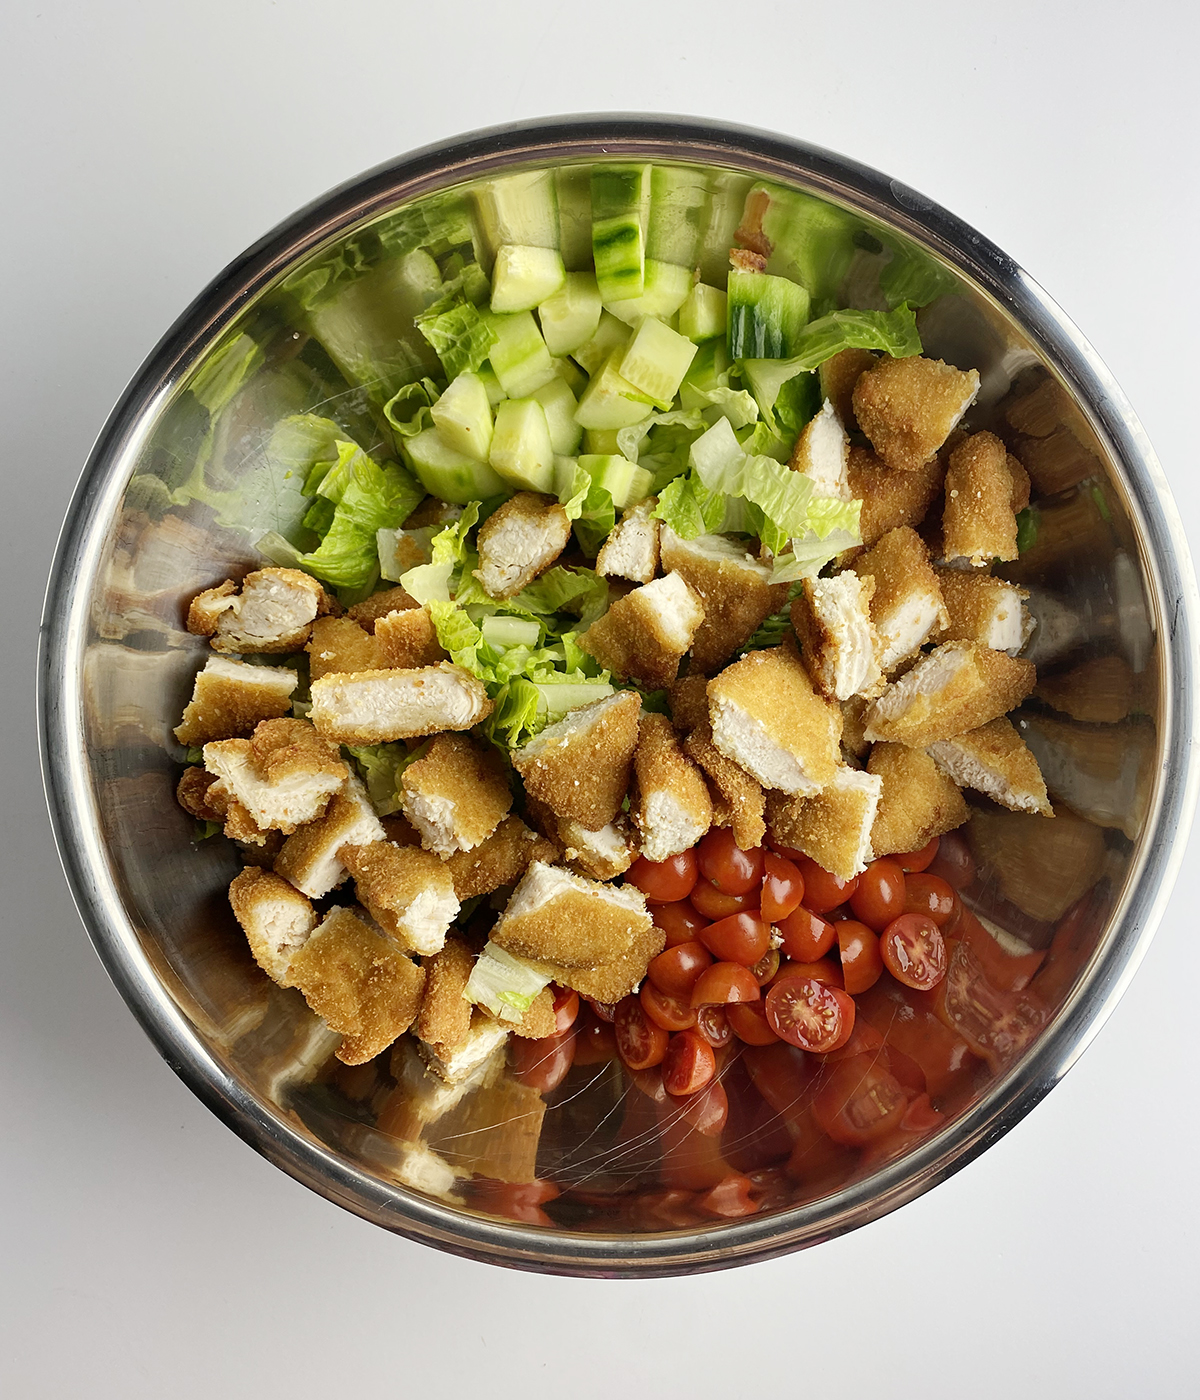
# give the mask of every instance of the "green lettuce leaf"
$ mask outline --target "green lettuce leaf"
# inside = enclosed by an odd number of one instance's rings
[[[887,240],[887,245],[891,253],[890,259],[880,272],[879,279],[880,288],[890,307],[894,308],[904,303],[919,307],[926,305],[943,295],[956,293],[959,284],[953,273],[914,245]]]
[[[569,520],[573,521],[573,529],[578,543],[585,554],[592,558],[597,555],[604,540],[615,526],[616,512],[611,493],[594,479],[584,468],[575,465],[569,484],[564,489],[559,498]]]
[[[436,383],[428,377],[424,377],[400,388],[384,406],[384,414],[394,431],[403,438],[411,437],[433,426],[433,421],[430,409],[441,394]]]
[[[457,570],[465,579],[468,575],[468,552],[467,535],[480,519],[481,502],[472,502],[464,507],[460,517],[432,537],[431,544],[432,561],[404,572],[399,583],[419,604],[450,600],[451,595],[451,581]]]
[[[388,815],[400,810],[402,803],[401,775],[406,767],[424,755],[429,746],[429,741],[410,751],[403,742],[398,741],[379,745],[355,747],[347,746],[345,751],[350,754],[361,778],[366,786],[371,803],[378,815]]]

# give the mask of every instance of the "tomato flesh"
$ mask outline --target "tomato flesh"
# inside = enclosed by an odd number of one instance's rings
[[[891,921],[903,913],[905,900],[905,876],[900,866],[889,858],[882,858],[871,863],[859,878],[859,882],[849,902],[855,917],[878,933],[883,931]]]
[[[642,857],[637,858],[626,873],[625,881],[640,889],[651,902],[674,902],[688,898],[696,882],[698,870],[696,850],[688,850],[672,856],[661,862],[651,862]]]
[[[883,963],[896,980],[918,991],[931,991],[945,976],[947,964],[946,948],[942,934],[934,920],[922,914],[902,914],[889,924],[877,942]]]
[[[648,1017],[657,1025],[669,1032],[685,1030],[695,1026],[696,1014],[688,999],[671,996],[663,992],[647,979],[640,988],[639,999]]]
[[[797,961],[812,962],[822,957],[831,949],[837,938],[835,926],[805,905],[801,905],[778,924],[778,931],[782,940],[781,946],[784,953]]]
[[[833,909],[851,898],[861,878],[857,876],[842,880],[828,872],[808,857],[803,857],[797,862],[804,882],[804,904],[810,909],[818,913],[823,913]]]
[[[855,1013],[853,999],[841,989],[802,975],[784,974],[779,977],[768,992],[766,1000],[767,1021],[778,1036],[797,1048],[815,1053],[831,1052],[847,1040],[852,1031]]]
[[[884,963],[880,950],[880,940],[874,932],[864,924],[853,920],[842,920],[835,925],[839,948],[845,990],[853,995],[866,991],[877,981],[883,971]]]
[[[676,1098],[696,1093],[714,1076],[716,1065],[714,1050],[695,1030],[688,1029],[671,1036],[662,1067],[663,1083],[668,1093]]]
[[[648,1017],[638,997],[630,995],[619,1004],[614,1026],[618,1054],[628,1068],[635,1071],[647,1070],[661,1063],[665,1056],[669,1040],[669,1033]]]
[[[712,883],[704,879],[699,879],[692,891],[690,901],[695,911],[705,920],[720,920],[741,912],[758,909],[760,896],[757,889],[738,895],[727,893],[717,889]]]
[[[757,890],[763,878],[764,854],[760,846],[745,851],[738,847],[729,827],[719,827],[711,830],[702,838],[697,849],[697,862],[700,874],[721,892],[734,895],[744,895]]]
[[[923,871],[906,875],[904,913],[923,915],[930,918],[941,928],[945,928],[954,917],[957,895],[951,886],[942,878]]]
[[[728,1023],[739,1040],[748,1045],[755,1046],[763,1046],[777,1042],[779,1038],[769,1024],[766,1017],[765,1004],[761,1001],[731,1004],[724,1009]]]
[[[733,1037],[733,1031],[727,1016],[727,1007],[719,1005],[707,1005],[697,1008],[695,1030],[714,1050],[721,1049],[731,1044]]]
[[[647,971],[648,976],[655,986],[668,995],[686,999],[690,996],[698,978],[713,964],[712,954],[698,940],[679,944],[665,950],[650,961]]]
[[[517,1081],[544,1094],[558,1087],[574,1063],[576,1052],[576,1035],[573,1025],[542,1039],[531,1039],[515,1036],[510,1038],[509,1054],[511,1073]]]
[[[553,1008],[556,1024],[556,1032],[560,1033],[570,1028],[574,1023],[579,1012],[580,1000],[578,993],[570,988],[554,985],[553,990]]]
[[[940,844],[940,838],[934,837],[923,847],[919,851],[897,854],[891,857],[900,867],[905,874],[925,871],[937,856]]]
[[[942,879],[957,891],[962,891],[974,883],[976,876],[976,864],[964,837],[956,830],[941,837],[936,857],[927,868],[928,873]]]
[[[667,947],[695,940],[699,930],[709,922],[707,918],[696,911],[690,901],[685,899],[677,902],[652,904],[649,908],[654,924],[665,934]]]
[[[709,1136],[717,1136],[722,1132],[728,1119],[729,1103],[725,1088],[718,1079],[713,1078],[700,1089],[691,1095],[677,1099],[676,1104],[684,1120],[699,1133]]]
[[[730,1175],[697,1199],[696,1206],[704,1214],[721,1218],[739,1218],[756,1213],[760,1207],[754,1199],[754,1184],[747,1176],[739,1175]]]
[[[813,1100],[813,1116],[819,1126],[835,1142],[846,1146],[861,1147],[884,1135],[899,1124],[908,1106],[908,1098],[892,1074],[871,1054],[840,1061],[834,1066]]]

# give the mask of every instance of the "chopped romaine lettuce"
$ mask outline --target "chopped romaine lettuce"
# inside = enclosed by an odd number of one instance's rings
[[[388,815],[400,810],[402,804],[401,775],[406,767],[424,755],[430,745],[427,741],[410,751],[403,742],[396,742],[358,747],[346,746],[346,752],[350,754],[366,786],[369,798],[377,814],[381,816]]]
[[[449,600],[451,595],[451,580],[456,570],[462,571],[468,555],[466,536],[479,520],[481,509],[481,502],[473,502],[465,507],[460,517],[432,537],[431,544],[431,562],[411,568],[400,577],[401,586],[420,604]]]
[[[472,1002],[485,1008],[500,1020],[512,1022],[520,1021],[533,1001],[551,979],[531,965],[489,942],[474,963],[463,995]]]

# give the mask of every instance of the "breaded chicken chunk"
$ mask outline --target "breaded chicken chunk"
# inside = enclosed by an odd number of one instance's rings
[[[309,900],[285,880],[270,871],[247,867],[234,879],[229,890],[229,898],[235,915],[246,936],[252,953],[259,967],[281,987],[290,987],[289,968],[292,958],[316,928],[317,917]]]
[[[175,737],[186,746],[200,746],[210,741],[249,735],[260,721],[287,715],[298,680],[296,671],[281,667],[254,665],[227,657],[210,656],[195,678],[192,698],[183,713],[182,722],[174,730]]]
[[[322,817],[301,827],[286,840],[275,862],[275,871],[312,899],[324,897],[346,878],[346,869],[340,858],[340,848],[346,845],[364,845],[385,840],[385,832],[360,779],[351,771],[342,789],[334,794]]]
[[[867,740],[897,742],[920,748],[976,729],[1014,708],[1030,693],[1035,682],[1035,668],[1027,662],[970,642],[948,642],[939,646],[893,683],[867,709],[865,732]]]
[[[529,795],[548,805],[558,817],[579,821],[588,830],[598,830],[616,818],[628,788],[634,750],[637,744],[641,700],[635,691],[622,691],[571,711],[561,720],[548,726],[510,755]]]
[[[700,674],[690,674],[675,681],[668,689],[668,701],[672,722],[678,732],[686,733],[708,723],[708,705],[707,692],[708,678]]]
[[[1017,524],[1013,504],[1013,475],[1009,468],[1004,444],[990,432],[980,432],[969,437],[952,452],[945,480],[945,504],[943,514],[943,553],[946,560],[965,559],[976,567],[988,565],[994,559],[1009,561],[1017,557]]]
[[[851,397],[856,420],[883,462],[893,470],[913,471],[930,463],[977,395],[981,381],[977,370],[961,371],[941,361],[916,356],[899,359],[886,356],[858,377]]]
[[[638,744],[634,757],[635,793],[631,805],[631,816],[640,834],[642,855],[649,861],[657,863],[694,846],[709,829],[712,821],[712,802],[701,770],[685,754],[669,720],[662,714],[645,714],[641,719]]]
[[[1042,495],[1053,495],[1066,490],[1091,476],[1103,476],[1103,468],[1095,455],[1069,427],[1063,426],[1044,438],[1024,437],[1013,443],[1013,453],[1030,476],[1033,485]]]
[[[380,666],[385,668],[410,669],[436,665],[448,659],[447,654],[438,641],[436,629],[427,607],[417,607],[389,613],[376,620],[374,637],[380,652]]]
[[[1005,459],[1011,478],[1012,489],[1010,502],[1013,511],[1018,514],[1029,506],[1032,492],[1032,482],[1029,474],[1023,465],[1010,451]]]
[[[562,506],[551,498],[531,492],[519,492],[497,509],[479,528],[477,539],[480,567],[473,572],[487,594],[496,599],[512,598],[555,561],[563,551],[570,536],[571,524]]]
[[[347,615],[362,627],[369,633],[374,633],[378,619],[397,611],[412,610],[418,606],[416,600],[398,585],[375,593],[347,609]]]
[[[977,790],[1010,810],[1035,812],[1050,817],[1054,815],[1037,761],[1014,726],[1007,718],[1001,717],[974,731],[929,745],[928,752],[939,768],[960,786]]]
[[[501,1049],[508,1040],[510,1024],[500,1022],[484,1012],[473,1009],[467,1035],[453,1046],[440,1042],[420,1043],[419,1049],[422,1060],[439,1080],[455,1089],[488,1085],[498,1079],[503,1067],[504,1057]],[[441,1117],[464,1096],[458,1093],[451,1101],[441,1100],[442,1112],[430,1116],[429,1121]]]
[[[876,776],[844,765],[837,768],[831,781],[819,792],[810,797],[789,796],[776,792],[768,794],[766,812],[768,829],[773,840],[805,854],[830,873],[847,880],[863,871],[872,856],[871,835],[881,791],[881,780]]]
[[[790,458],[790,467],[811,479],[816,495],[847,501],[853,499],[848,482],[849,441],[843,422],[830,400],[826,398],[822,408],[806,425],[798,437]]]
[[[861,374],[874,366],[879,356],[870,350],[851,348],[839,352],[823,362],[818,369],[819,388],[823,399],[831,402],[841,422],[848,425],[854,424],[853,399],[853,389]]]
[[[397,847],[383,840],[364,845],[346,845],[341,848],[341,858],[354,880],[358,898],[386,934],[404,951],[426,955],[441,951],[448,929],[460,910],[452,879],[443,862],[431,853],[415,847]]]
[[[545,804],[529,798],[529,815],[545,834],[546,844],[553,847],[555,854],[548,856],[539,854],[537,858],[552,863],[565,863],[577,873],[596,880],[612,880],[629,868],[637,854],[637,842],[627,817],[622,814],[599,829],[592,830],[575,820],[559,817]]]
[[[352,673],[385,668],[388,664],[376,638],[351,617],[337,617],[327,616],[315,620],[306,649],[309,656],[310,681],[315,681],[332,673]]]
[[[832,780],[837,765],[842,712],[817,694],[797,653],[788,646],[752,652],[725,669],[709,683],[708,692],[713,743],[725,756],[741,766],[765,788],[776,788],[791,794],[811,795]]]
[[[847,478],[852,496],[862,502],[859,525],[863,546],[870,547],[891,530],[903,526],[919,526],[941,491],[946,468],[938,458],[915,471],[897,472],[887,468],[871,450],[851,445]]]
[[[554,1010],[554,994],[549,987],[545,987],[535,997],[519,1020],[511,1023],[512,1033],[522,1038],[538,1040],[546,1038],[554,1033],[556,1026],[556,1018]]]
[[[492,931],[490,941],[514,956],[575,968],[591,968],[617,959],[629,952],[635,936],[646,931],[652,923],[641,892],[632,887],[597,883],[542,862],[533,862],[521,880]]]
[[[470,850],[459,850],[445,858],[445,866],[450,874],[457,897],[462,901],[517,883],[533,860],[552,862],[557,858],[557,850],[553,843],[531,829],[515,815],[507,815],[491,835]]]
[[[870,746],[864,735],[865,714],[870,701],[864,697],[858,696],[841,703],[843,720],[841,744],[845,753],[852,757],[860,760],[865,759]]]
[[[312,622],[335,606],[320,584],[309,575],[294,569],[272,567],[247,573],[239,588],[230,580],[197,596],[190,605],[187,621],[188,631],[209,637],[214,650],[221,652],[284,653],[299,651],[308,640]]]
[[[713,671],[744,645],[765,618],[787,604],[787,585],[770,585],[771,567],[746,552],[740,544],[721,535],[704,535],[686,541],[664,524],[661,534],[661,568],[678,573],[698,596],[704,616],[691,644],[692,670],[704,673]]]
[[[806,667],[816,688],[826,699],[844,701],[857,694],[873,694],[884,684],[879,657],[879,641],[870,615],[874,581],[847,570],[831,577],[804,580],[801,593],[791,604],[790,617]]]
[[[446,662],[431,667],[328,674],[313,683],[311,718],[319,733],[332,740],[351,745],[368,745],[448,731],[465,731],[489,716],[494,707],[482,683],[464,669]]]
[[[599,576],[621,578],[641,584],[648,584],[657,574],[660,555],[660,522],[653,514],[658,498],[650,497],[627,509],[602,546],[596,559],[596,571]]]
[[[679,573],[672,572],[635,589],[612,603],[607,612],[579,638],[579,645],[603,667],[622,679],[633,678],[649,688],[661,688],[675,680],[680,661],[692,645],[706,614],[698,596]]]
[[[471,1027],[472,1005],[464,994],[476,956],[459,937],[448,936],[441,951],[423,960],[422,966],[426,974],[422,999],[415,1026],[416,1035],[424,1041],[450,1048],[460,1045],[466,1039]]]
[[[403,814],[420,831],[423,846],[445,858],[457,851],[471,851],[491,836],[512,806],[512,795],[502,760],[493,749],[485,749],[462,734],[442,734],[433,739],[425,756],[406,766],[401,776]]]
[[[871,833],[871,843],[875,857],[920,850],[934,837],[961,826],[969,818],[969,809],[957,786],[924,751],[900,744],[881,743],[875,745],[868,761],[868,772],[882,780],[882,789],[877,812]]]
[[[219,779],[223,793],[247,812],[259,832],[275,828],[287,834],[323,814],[333,794],[344,785],[349,772],[336,747],[321,737],[307,720],[280,718],[259,723],[250,740],[234,739],[212,742],[203,746],[205,768]]]
[[[542,962],[536,965],[558,985],[571,988],[581,995],[606,1004],[614,1004],[637,989],[645,977],[649,961],[665,949],[665,935],[657,926],[651,925],[635,934],[629,950],[618,958],[592,967],[570,967]]]
[[[185,768],[176,789],[176,799],[181,807],[199,821],[223,821],[227,812],[228,802],[219,791],[216,798],[210,798],[210,789],[220,780],[200,766],[192,765]]]
[[[711,727],[706,718],[703,723],[688,734],[683,743],[684,753],[701,768],[719,797],[724,820],[717,822],[717,804],[714,803],[713,825],[730,825],[738,848],[749,850],[761,844],[765,834],[765,794],[760,784],[738,764],[729,759],[713,744]]]
[[[1026,589],[979,571],[940,567],[935,570],[948,618],[947,626],[935,636],[938,641],[975,641],[993,649],[1015,655],[1022,649],[1034,629],[1035,623],[1024,604],[1029,595]]]
[[[904,526],[890,532],[864,554],[856,559],[852,567],[859,576],[873,581],[874,587],[870,605],[871,618],[879,643],[879,663],[885,673],[916,651],[938,630],[948,625],[948,617],[938,580],[923,542],[912,528]]]
[[[343,1039],[335,1054],[345,1064],[361,1064],[375,1057],[409,1028],[418,1013],[425,973],[382,934],[374,931],[349,908],[334,908],[293,957],[288,972],[310,1006]]]

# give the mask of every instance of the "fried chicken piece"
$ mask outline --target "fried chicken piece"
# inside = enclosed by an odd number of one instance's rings
[[[577,821],[590,830],[598,830],[616,818],[628,789],[634,750],[637,744],[641,701],[636,692],[623,691],[571,711],[561,720],[548,726],[511,755],[514,767],[521,777],[527,793],[550,807],[557,816]]]
[[[220,780],[200,766],[193,765],[185,768],[176,789],[176,799],[181,807],[199,821],[223,821],[227,813],[228,802],[218,793],[216,800],[209,798],[210,788]]]
[[[421,1040],[448,1048],[456,1047],[466,1040],[471,1027],[472,1005],[464,994],[476,956],[459,937],[448,936],[442,950],[422,961],[425,977],[423,995],[414,1030]]]
[[[570,536],[571,524],[562,506],[550,498],[526,491],[518,493],[498,508],[479,528],[477,539],[480,567],[473,572],[487,594],[497,600],[513,597],[549,567],[563,551]]]
[[[897,742],[920,748],[976,729],[1013,709],[1031,692],[1036,678],[1033,665],[971,642],[951,642],[940,645],[894,682],[867,709],[865,733],[867,740]]]
[[[860,760],[865,759],[870,747],[864,733],[865,715],[870,700],[860,695],[841,703],[843,720],[841,745],[845,753],[852,757]]]
[[[556,1019],[554,1008],[554,994],[549,987],[544,987],[533,1000],[521,1018],[511,1024],[512,1033],[526,1039],[543,1039],[555,1033]]]
[[[530,816],[544,833],[555,854],[537,856],[549,863],[564,862],[577,873],[596,880],[612,880],[629,868],[637,854],[637,843],[627,817],[620,815],[612,822],[593,830],[572,819],[560,818],[543,803],[529,799]]]
[[[683,742],[684,753],[702,769],[720,798],[722,813],[728,819],[717,823],[715,802],[713,825],[730,825],[736,844],[743,850],[749,850],[762,844],[766,829],[764,820],[765,796],[762,786],[738,764],[729,759],[713,745],[711,725],[706,720],[689,734]]]
[[[342,789],[334,794],[323,816],[302,826],[286,840],[275,863],[275,871],[311,898],[323,898],[346,878],[347,872],[339,853],[344,845],[365,845],[386,840],[384,828],[369,800],[365,787],[357,775],[350,772]]]
[[[1146,678],[1135,674],[1123,658],[1112,654],[1085,661],[1065,673],[1039,678],[1033,694],[1054,709],[1079,721],[1115,725],[1135,711],[1148,708]]]
[[[767,827],[773,840],[780,844],[802,852],[823,868],[841,879],[848,879],[864,870],[872,855],[871,834],[881,793],[881,781],[877,776],[844,765],[837,768],[831,781],[819,792],[809,797],[791,796],[776,792],[768,794],[766,807]]]
[[[469,850],[457,850],[445,859],[445,866],[451,875],[456,895],[460,901],[491,892],[517,882],[534,859],[553,863],[558,853],[554,844],[532,830],[515,815],[507,815],[484,841]]]
[[[488,1085],[498,1079],[503,1066],[501,1047],[507,1043],[511,1023],[501,1023],[479,1009],[472,1009],[468,1034],[453,1046],[440,1042],[419,1043],[421,1059],[443,1084],[456,1090]],[[465,1096],[458,1093],[437,1098],[437,1107],[442,1111],[429,1114],[426,1121],[440,1119]]]
[[[849,441],[842,419],[827,397],[822,408],[805,426],[797,439],[791,455],[789,465],[812,481],[816,495],[847,501],[852,499],[847,474],[849,459]]]
[[[476,848],[492,834],[512,806],[512,795],[502,760],[494,750],[486,750],[461,734],[440,734],[432,742],[425,756],[407,766],[401,775],[402,803],[405,816],[420,831],[423,846],[443,857]]]
[[[701,771],[685,754],[669,720],[659,714],[645,714],[641,719],[638,744],[634,757],[635,793],[631,806],[631,815],[641,837],[642,855],[648,860],[657,863],[694,846],[709,829],[712,821],[712,803]]]
[[[579,638],[579,645],[605,668],[621,679],[632,678],[653,689],[669,685],[676,677],[680,661],[691,647],[705,616],[699,597],[679,573],[672,572],[635,589],[612,603],[607,612]]]
[[[334,604],[320,584],[309,575],[297,570],[272,567],[248,573],[238,587],[231,579],[196,596],[189,608],[186,626],[190,632],[208,637],[217,652],[286,653],[299,651],[308,641],[313,620],[333,609]]]
[[[380,666],[386,668],[411,669],[436,665],[449,658],[439,642],[434,623],[427,607],[415,607],[401,611],[394,611],[379,618],[375,624],[375,637],[380,653]]]
[[[823,399],[829,401],[843,424],[854,424],[853,395],[854,387],[861,374],[875,365],[879,356],[870,350],[851,348],[839,352],[822,363],[818,369],[819,387]]]
[[[945,481],[945,504],[943,512],[943,551],[945,559],[966,559],[975,567],[987,566],[994,559],[1009,561],[1017,557],[1017,524],[1013,505],[1014,483],[1004,444],[990,432],[979,432],[966,439],[951,455]]]
[[[664,949],[666,940],[663,932],[652,924],[635,934],[628,951],[612,961],[591,967],[568,967],[547,963],[538,963],[539,969],[559,985],[571,988],[581,995],[603,1003],[614,1004],[636,990],[645,977],[649,961]]]
[[[310,639],[305,649],[309,656],[310,680],[315,681],[333,673],[352,673],[385,668],[388,664],[381,647],[375,637],[353,618],[328,616],[317,619],[313,624]]]
[[[482,683],[464,669],[448,662],[435,666],[396,670],[384,669],[325,675],[313,683],[311,718],[319,733],[330,739],[350,745],[368,745],[443,732],[467,730],[490,715],[494,707]]]
[[[1106,848],[1102,829],[1064,809],[1057,809],[1053,821],[1037,814],[1018,813],[996,808],[975,808],[966,830],[968,843],[984,878],[993,882],[1002,896],[1034,919],[1053,924],[1100,878],[1105,865]]]
[[[978,571],[938,567],[935,571],[949,622],[935,635],[938,641],[975,641],[993,649],[1015,655],[1023,648],[1036,625],[1023,604],[1029,596],[1028,591],[1009,582]]]
[[[883,462],[893,470],[914,471],[930,463],[977,395],[981,380],[977,370],[961,371],[940,361],[918,356],[896,359],[886,356],[858,377],[851,395],[855,418]]]
[[[961,787],[973,788],[1011,810],[1035,812],[1050,818],[1054,815],[1037,761],[1025,744],[1017,730],[1007,718],[1001,717],[974,731],[929,745],[928,752],[939,768]]]
[[[343,1039],[335,1054],[344,1064],[361,1064],[377,1056],[410,1027],[419,1009],[425,973],[382,934],[371,929],[351,909],[334,908],[291,959],[289,975],[310,1006]]]
[[[339,855],[354,880],[358,898],[386,934],[404,951],[426,955],[439,952],[445,942],[447,931],[460,910],[452,879],[443,862],[431,853],[415,847],[397,847],[384,840],[363,845],[344,845]]]
[[[347,609],[347,615],[369,633],[374,634],[379,619],[395,612],[413,610],[419,606],[414,598],[398,585],[375,593]]]
[[[650,497],[627,509],[602,546],[596,560],[596,574],[605,577],[615,577],[643,584],[651,582],[657,573],[660,555],[660,522],[653,514],[658,498]]]
[[[870,606],[871,619],[879,642],[879,665],[886,672],[917,651],[935,631],[946,626],[949,621],[938,580],[923,542],[912,528],[904,526],[890,532],[854,561],[853,568],[860,577],[872,580],[874,585]]]
[[[250,734],[259,722],[287,715],[298,680],[296,671],[280,667],[255,665],[223,656],[210,656],[195,678],[192,696],[174,733],[180,743],[189,747]]]
[[[874,581],[847,570],[831,577],[804,580],[801,593],[791,604],[790,619],[800,645],[801,654],[815,687],[826,699],[842,701],[861,693],[874,693],[884,684],[879,657],[879,641],[871,616],[871,601],[875,586]]]
[[[672,722],[678,732],[687,733],[708,723],[708,703],[707,692],[708,678],[700,674],[690,674],[675,681],[668,689],[668,701]]]
[[[841,710],[818,696],[797,653],[788,646],[752,652],[725,669],[709,683],[708,692],[713,743],[725,756],[741,766],[765,788],[776,788],[791,794],[811,795],[832,780],[837,765],[841,725]]]
[[[920,850],[934,837],[961,826],[969,818],[970,812],[960,790],[926,752],[900,744],[882,743],[874,745],[868,762],[868,772],[882,780],[879,805],[871,831],[871,845],[875,857]]]
[[[936,458],[918,470],[902,472],[892,471],[871,451],[855,445],[850,448],[848,479],[852,498],[861,500],[860,532],[864,546],[870,547],[891,530],[903,526],[919,526],[942,489],[946,466]]]
[[[1019,460],[1010,451],[1005,457],[1011,480],[1011,494],[1010,501],[1012,510],[1018,514],[1029,506],[1031,498],[1032,482],[1028,472]]]
[[[289,973],[290,961],[317,927],[317,917],[309,900],[285,880],[272,872],[256,868],[246,868],[230,884],[229,896],[235,917],[245,933],[255,961],[266,974],[281,987],[293,986]]]
[[[236,739],[210,742],[203,747],[205,768],[219,779],[222,793],[243,809],[259,832],[274,828],[290,835],[297,827],[322,815],[333,794],[344,785],[349,771],[334,745],[323,739],[305,719],[279,718],[260,722],[250,740]]]
[[[532,862],[491,933],[491,942],[514,956],[571,968],[592,968],[617,959],[630,951],[635,935],[643,932],[652,924],[641,892],[630,886],[617,886],[594,882],[542,862]]]

